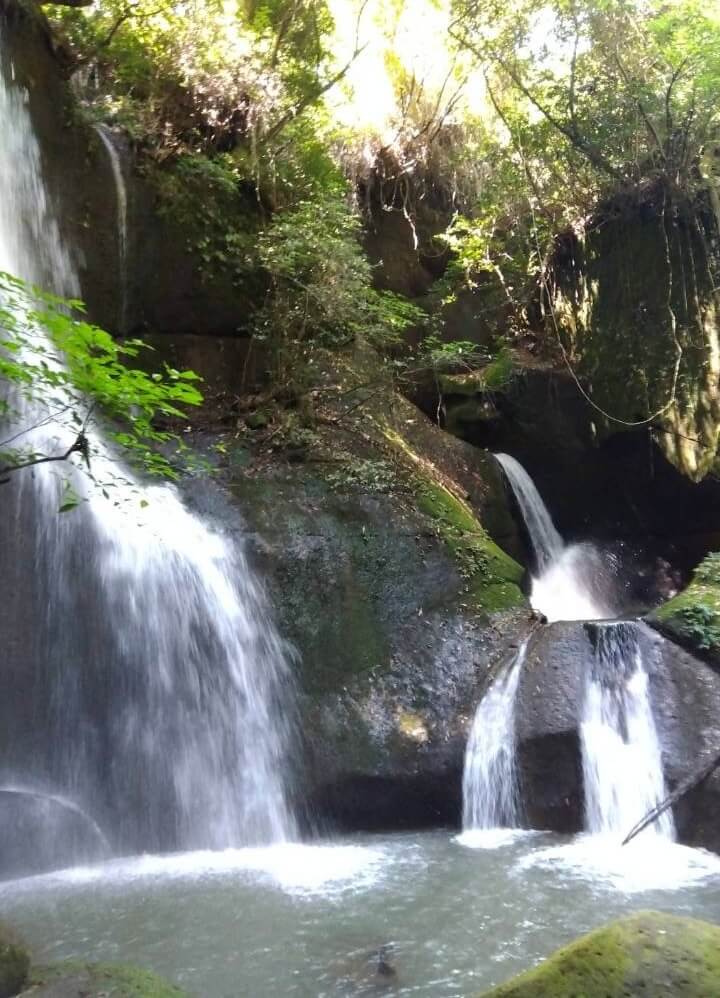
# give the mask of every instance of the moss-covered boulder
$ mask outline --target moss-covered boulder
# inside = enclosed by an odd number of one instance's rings
[[[10,929],[0,923],[0,998],[11,998],[19,993],[26,981],[28,976],[30,961],[29,954],[20,941]]]
[[[661,606],[650,615],[650,622],[689,648],[720,663],[720,553],[714,552],[707,555],[696,569],[688,587]]]
[[[720,313],[717,290],[720,262],[717,254],[718,220],[708,192],[690,199],[660,181],[603,204],[582,229],[573,229],[558,240],[553,265],[555,292],[549,334],[555,343],[560,335],[567,357],[598,407],[593,415],[598,431],[605,436],[621,432],[644,421],[655,429],[657,442],[669,460],[693,481],[699,481],[714,467],[720,432]]]
[[[130,965],[120,964],[90,963],[67,961],[34,970],[26,990],[21,993],[21,998],[116,998],[183,998],[188,994],[153,973]]]
[[[720,993],[720,927],[703,921],[654,912],[643,912],[618,920],[581,938],[553,954],[539,966],[486,993],[484,998],[642,998],[709,998]]]

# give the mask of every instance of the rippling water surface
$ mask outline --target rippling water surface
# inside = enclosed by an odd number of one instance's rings
[[[0,907],[3,917],[21,930],[42,962],[69,957],[136,962],[164,974],[200,998],[372,995],[470,996],[533,964],[561,944],[619,914],[648,907],[720,921],[720,858],[642,835],[625,849],[596,837],[564,839],[546,834],[490,831],[456,838],[447,833],[352,838],[329,845],[282,845],[266,848],[137,857],[0,884]]]

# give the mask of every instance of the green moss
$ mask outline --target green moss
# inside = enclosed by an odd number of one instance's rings
[[[463,374],[438,374],[438,385],[443,395],[450,395],[471,397],[489,391],[499,391],[506,387],[512,378],[515,368],[512,352],[508,349],[504,348],[482,369]]]
[[[433,520],[438,533],[452,553],[468,583],[468,593],[474,603],[481,608],[493,611],[523,605],[524,598],[519,587],[524,573],[523,568],[501,549],[488,535],[468,505],[439,483],[423,479],[418,489],[418,508]]]
[[[692,582],[685,590],[664,604],[650,615],[650,620],[675,636],[681,641],[703,651],[720,654],[720,572],[717,553],[710,553],[695,571]]]
[[[539,966],[486,993],[486,998],[631,998],[642,995],[654,998],[706,998],[720,993],[720,927],[702,921],[653,912],[642,912],[619,920],[588,934],[553,954]]]
[[[0,924],[0,998],[10,998],[18,993],[27,979],[30,964],[29,955],[25,949],[10,930]]]
[[[35,998],[70,998],[80,994],[93,998],[148,998],[182,998],[187,994],[151,972],[130,965],[106,963],[87,963],[76,961],[65,961],[60,963],[37,969],[31,975],[32,990],[27,993]]]

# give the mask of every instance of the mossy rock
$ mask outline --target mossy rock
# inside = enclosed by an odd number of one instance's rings
[[[499,611],[524,605],[525,599],[520,588],[525,570],[508,555],[491,539],[470,507],[443,485],[428,479],[421,482],[418,495],[418,508],[433,520],[438,533],[454,557],[468,583],[468,592],[475,606],[488,611]]]
[[[553,954],[539,966],[486,993],[484,998],[637,998],[709,998],[720,995],[720,927],[703,921],[654,912],[642,912],[616,921],[584,936]]]
[[[19,998],[78,998],[79,994],[86,998],[187,998],[187,994],[151,972],[129,965],[67,961],[36,969],[31,976],[30,985]]]
[[[19,992],[27,980],[30,964],[30,959],[27,951],[11,930],[0,924],[0,998],[11,998]]]
[[[695,652],[720,660],[720,564],[720,555],[711,552],[697,568],[689,586],[649,615],[649,622]]]

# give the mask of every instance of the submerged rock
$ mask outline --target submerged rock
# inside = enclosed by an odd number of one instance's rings
[[[27,951],[11,930],[0,924],[0,998],[11,998],[17,994],[26,982],[29,973],[30,959]]]
[[[641,998],[709,998],[720,993],[720,927],[703,921],[654,912],[642,912],[618,920],[583,937],[557,951],[537,967],[486,993],[482,998]]]
[[[120,964],[88,963],[68,961],[35,970],[31,976],[30,985],[18,998],[118,998],[186,998],[186,993],[153,973],[130,965]]]

